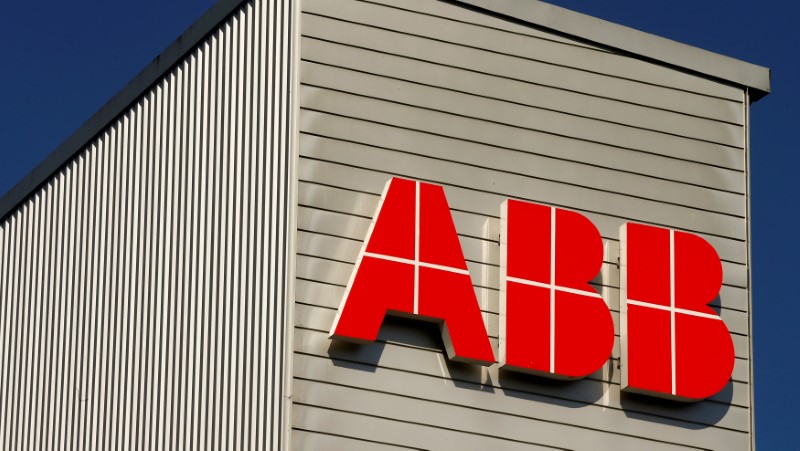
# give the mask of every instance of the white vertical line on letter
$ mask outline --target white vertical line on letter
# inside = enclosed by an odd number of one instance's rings
[[[414,277],[414,304],[413,311],[415,315],[419,313],[419,278],[420,256],[420,182],[416,180],[415,185],[415,232]]]
[[[671,330],[670,334],[671,340],[671,384],[672,394],[676,396],[676,332],[675,317],[676,313],[675,292],[675,241],[674,230],[670,230],[670,240],[669,244],[670,248],[670,312]]]
[[[556,281],[555,277],[556,267],[556,211],[555,207],[551,207],[551,219],[550,223],[551,231],[550,243],[551,247],[550,257],[550,372],[555,373],[555,293],[555,285]]]

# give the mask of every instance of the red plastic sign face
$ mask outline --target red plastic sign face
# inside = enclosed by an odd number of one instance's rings
[[[589,283],[600,271],[603,260],[603,247],[601,235],[590,221],[578,213],[552,207],[509,199],[502,206],[500,322],[500,363],[506,368],[554,378],[574,378],[585,377],[600,368],[609,359],[614,341],[614,325],[609,309],[600,295]]]
[[[356,341],[375,341],[384,317],[389,314],[415,317],[440,324],[449,358],[488,366],[496,362],[442,186],[393,178],[386,187],[329,336]]]
[[[501,207],[500,310],[500,363],[504,368],[555,378],[580,378],[595,372],[609,359],[614,342],[614,324],[606,303],[589,282],[599,273],[603,260],[603,240],[588,218],[571,211],[510,199]],[[723,270],[718,256],[709,243],[693,234],[638,224],[626,224],[620,231],[620,297],[622,389],[628,391],[684,401],[698,401],[719,392],[729,381],[734,365],[734,346],[725,324],[709,305],[719,293]],[[359,342],[375,341],[385,315],[397,315],[435,322],[440,325],[448,355],[451,359],[491,366],[495,359],[442,186],[395,178],[387,183],[329,336]]]
[[[735,357],[731,335],[722,320],[708,304],[717,297],[722,284],[722,269],[719,257],[711,245],[701,238],[692,234],[638,224],[627,224],[621,228],[621,306],[622,386],[624,390],[685,401],[701,400],[718,392],[727,384],[732,373]]]

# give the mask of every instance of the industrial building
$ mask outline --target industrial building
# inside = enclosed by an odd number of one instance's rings
[[[0,201],[0,449],[387,449],[507,450],[526,449],[647,450],[692,449],[747,450],[754,448],[749,177],[749,106],[770,91],[769,70],[534,0],[221,0]],[[602,237],[604,261],[592,285],[609,309],[615,333],[609,359],[587,377],[564,381],[501,368],[505,259],[502,205],[510,199],[550,206],[587,217]],[[629,367],[620,340],[626,298],[622,293],[621,227],[630,222],[696,235],[712,246],[721,260],[722,287],[711,306],[729,331],[735,359],[727,385],[707,399],[688,403],[629,392],[621,375]],[[484,365],[449,358],[448,333],[415,313],[386,316],[376,340],[339,341],[333,329],[366,248],[385,189],[393,178],[417,181],[417,240],[419,236],[419,186],[441,186],[446,199],[495,362]],[[675,395],[675,323],[672,319],[673,391]]]

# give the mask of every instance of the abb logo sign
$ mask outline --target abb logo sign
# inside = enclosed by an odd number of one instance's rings
[[[613,320],[606,302],[590,283],[603,265],[603,245],[600,233],[586,217],[572,211],[510,199],[501,205],[499,362],[502,368],[562,379],[582,378],[598,370],[610,357],[615,337]],[[718,315],[708,305],[718,294],[722,280],[721,261],[712,247],[703,239],[692,234],[628,222],[620,231],[620,334],[622,382],[623,390],[685,401],[698,401],[716,393],[726,385],[733,371],[734,351],[730,334]],[[396,178],[387,183],[330,333],[330,337],[359,342],[375,341],[385,315],[400,315],[439,323],[449,359],[489,366],[496,361],[443,189],[438,185]]]

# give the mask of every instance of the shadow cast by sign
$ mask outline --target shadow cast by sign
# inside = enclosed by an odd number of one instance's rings
[[[484,392],[493,393],[496,385],[490,371],[486,368],[472,364],[450,360],[443,354],[444,345],[439,325],[435,323],[396,316],[387,316],[384,320],[376,341],[360,344],[343,341],[331,340],[327,352],[334,365],[362,371],[375,372],[379,367],[402,371],[408,371],[440,379],[457,387]]]

